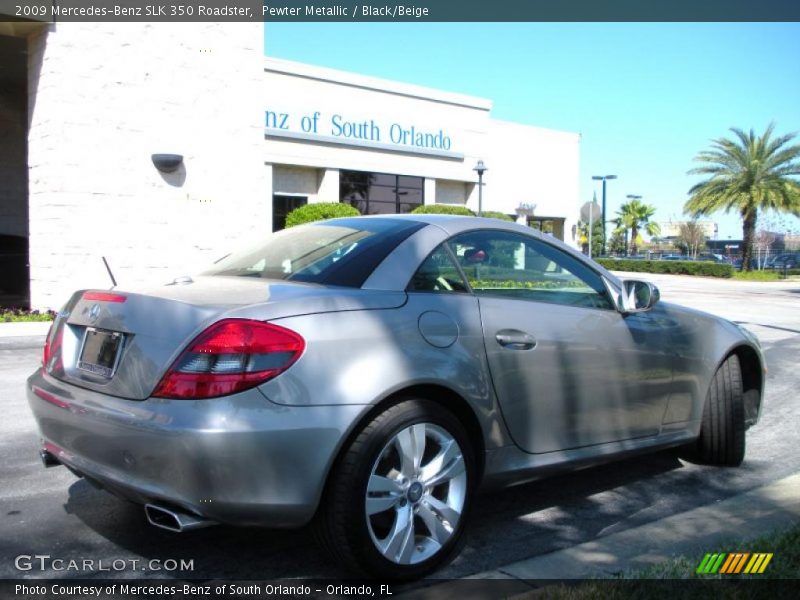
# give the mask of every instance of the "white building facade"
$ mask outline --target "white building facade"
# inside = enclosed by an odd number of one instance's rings
[[[455,204],[478,210],[477,160],[485,162],[483,209],[515,215],[520,205],[535,206],[530,222],[571,244],[578,203],[579,135],[493,120],[489,100],[263,57],[263,24],[40,24],[0,24],[0,49],[7,79],[0,88],[0,127],[8,142],[3,149],[3,195],[0,210],[0,240],[23,240],[24,254],[7,252],[0,284],[0,303],[58,309],[75,289],[109,287],[110,281],[101,257],[106,257],[120,286],[166,281],[197,270],[247,237],[264,236],[281,227],[288,211],[307,202],[350,202],[366,214],[406,212],[421,204]],[[181,159],[174,170],[161,168],[152,157],[169,153]]]
[[[272,182],[275,228],[281,225],[284,211],[307,202],[349,202],[366,214],[406,212],[421,204],[458,204],[477,212],[479,207],[478,176],[474,168],[481,159],[488,169],[483,178],[483,210],[500,212],[517,217],[520,206],[534,209],[529,222],[568,242],[574,241],[572,230],[578,202],[579,135],[491,119],[492,104],[489,100],[267,57],[264,62],[265,86],[265,163]]]

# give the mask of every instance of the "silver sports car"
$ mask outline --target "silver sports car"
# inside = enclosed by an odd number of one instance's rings
[[[149,289],[76,292],[59,313],[46,340],[42,366],[28,379],[28,398],[42,435],[42,459],[46,466],[61,464],[110,491],[142,505],[151,524],[180,532],[217,523],[244,526],[295,527],[314,521],[322,544],[345,565],[369,575],[402,579],[423,576],[456,554],[477,489],[518,484],[558,471],[670,447],[696,462],[735,466],[744,460],[745,430],[759,420],[763,395],[765,363],[756,337],[735,324],[698,311],[660,302],[658,289],[643,281],[622,280],[553,238],[518,224],[470,217],[391,215],[330,220],[281,231],[255,246],[225,256],[200,275]]]

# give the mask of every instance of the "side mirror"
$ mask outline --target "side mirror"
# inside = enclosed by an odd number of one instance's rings
[[[649,282],[638,280],[625,280],[623,283],[623,289],[620,297],[621,311],[626,314],[642,312],[649,310],[660,300],[660,293],[657,287]]]

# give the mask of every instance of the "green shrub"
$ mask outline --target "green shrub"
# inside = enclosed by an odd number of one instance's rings
[[[497,211],[483,211],[482,216],[486,218],[493,218],[511,222],[516,221],[512,217],[504,213]]]
[[[663,274],[677,274],[729,278],[733,277],[734,269],[730,264],[726,264],[702,261],[670,261],[648,260],[635,260],[599,258],[596,261],[607,269],[617,271],[640,272]]]
[[[432,204],[428,205],[422,205],[413,210],[411,214],[443,214],[467,216],[475,216],[475,213],[464,206],[458,205]]]
[[[33,322],[52,321],[56,313],[51,310],[42,311],[36,310],[30,310],[18,308],[11,308],[7,309],[0,309],[0,323],[7,322]]]
[[[315,203],[302,206],[290,212],[286,218],[286,226],[287,228],[307,223],[334,218],[360,216],[360,212],[354,207],[349,204],[343,203]]]

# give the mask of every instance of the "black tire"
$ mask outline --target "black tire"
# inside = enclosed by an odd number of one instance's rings
[[[440,567],[455,556],[461,548],[464,530],[468,517],[476,472],[473,451],[464,427],[454,415],[436,403],[422,399],[405,399],[391,406],[373,418],[358,434],[334,466],[315,523],[317,539],[330,555],[343,566],[361,575],[401,581],[420,578]],[[461,477],[458,483],[464,491],[461,515],[448,540],[431,556],[414,564],[400,564],[387,559],[377,547],[378,542],[373,540],[366,507],[368,483],[373,472],[381,463],[396,436],[413,425],[421,424],[446,433],[456,441],[463,459],[467,485]],[[400,522],[400,516],[390,509],[386,518]],[[417,525],[414,533],[420,536],[431,530]],[[426,443],[433,452],[437,447],[426,438]],[[412,524],[420,522],[415,514],[411,518]],[[409,507],[417,506],[402,496]],[[420,549],[415,540],[412,545]]]
[[[708,391],[704,407],[700,434],[695,443],[682,455],[689,460],[703,464],[726,466],[739,466],[743,461],[745,453],[745,426],[742,377],[739,356],[731,355],[722,364],[715,374]]]

